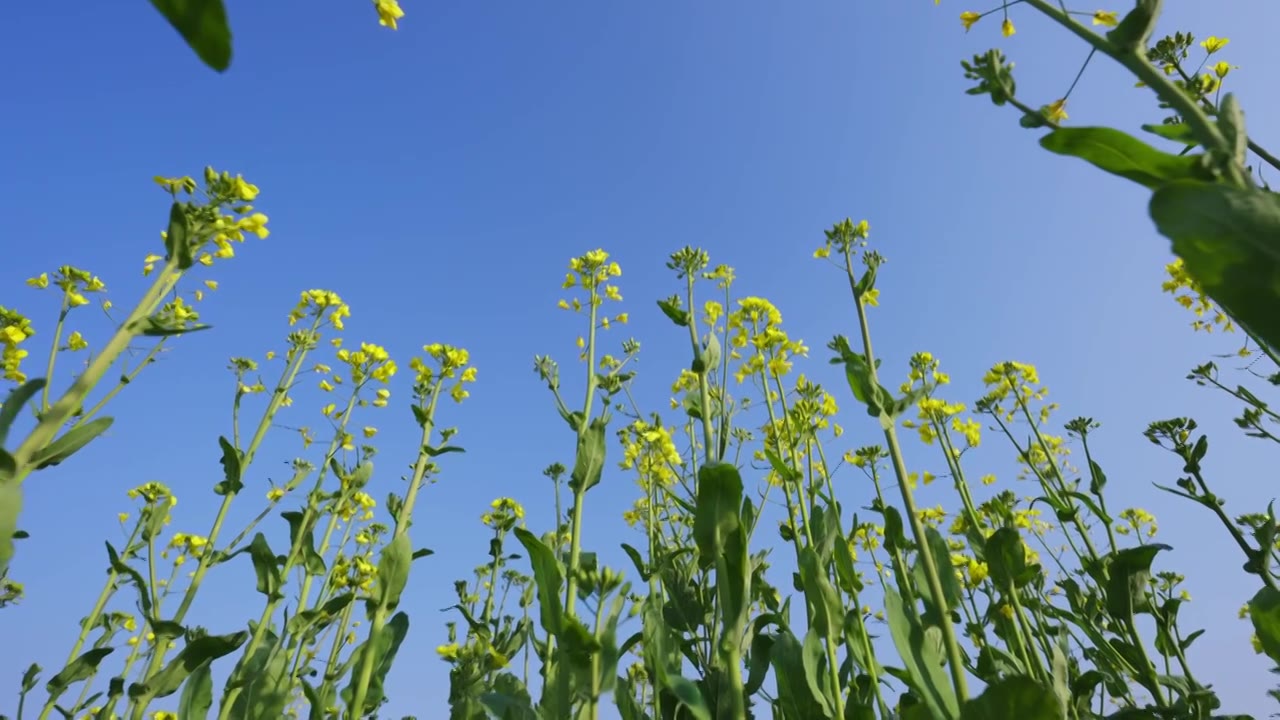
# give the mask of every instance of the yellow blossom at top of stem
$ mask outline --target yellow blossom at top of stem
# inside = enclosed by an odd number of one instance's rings
[[[150,481],[128,491],[127,495],[131,499],[136,499],[141,498],[148,504],[153,504],[164,501],[171,506],[177,504],[177,499],[165,484],[155,481]]]
[[[1016,29],[1010,18],[1007,17],[1002,21],[1001,30],[1003,37],[1010,37],[1016,33]]]
[[[1230,42],[1228,38],[1221,38],[1214,36],[1210,36],[1200,43],[1203,48],[1210,54],[1215,53],[1223,48]]]
[[[379,18],[379,24],[384,27],[388,27],[393,30],[398,30],[398,20],[404,17],[404,12],[396,0],[374,0],[374,6]]]
[[[289,320],[291,326],[306,317],[323,318],[328,311],[328,319],[335,329],[344,330],[344,319],[350,317],[350,308],[336,292],[319,289],[313,289],[302,293],[298,305],[290,312]]]
[[[237,199],[248,202],[252,201],[258,196],[260,191],[257,186],[246,181],[241,175],[237,174],[232,182],[231,189],[232,193]]]
[[[1225,78],[1233,69],[1239,69],[1238,66],[1234,66],[1225,61],[1220,61],[1213,66],[1213,70],[1216,76],[1220,79]]]
[[[358,385],[371,378],[379,382],[387,383],[397,370],[397,366],[394,360],[390,359],[386,350],[381,346],[370,343],[361,343],[359,350],[340,349],[337,353],[338,359],[348,365],[350,369],[352,382]]]
[[[1098,10],[1093,13],[1092,18],[1092,24],[1110,27],[1115,27],[1119,21],[1118,14],[1114,11],[1110,11]]]

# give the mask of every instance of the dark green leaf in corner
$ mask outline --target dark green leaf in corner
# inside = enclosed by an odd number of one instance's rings
[[[1149,206],[1150,214],[1160,232],[1172,241],[1173,249],[1205,292],[1239,323],[1275,349],[1280,348],[1280,314],[1274,310],[1280,300],[1280,196],[1268,191],[1194,182],[1176,182],[1161,188],[1154,193]]]
[[[221,0],[151,0],[152,4],[173,26],[206,65],[219,72],[225,71],[230,65],[232,54],[232,39],[224,5]]]
[[[1021,720],[1061,720],[1063,716],[1062,709],[1054,692],[1025,676],[1011,676],[999,680],[988,686],[980,696],[965,703],[961,713],[961,720],[1010,720],[1014,718]]]

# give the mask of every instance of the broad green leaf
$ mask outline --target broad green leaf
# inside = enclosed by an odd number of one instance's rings
[[[490,686],[491,690],[479,696],[479,701],[488,711],[501,720],[540,720],[533,706],[532,700],[527,690],[518,678],[509,673],[499,673]]]
[[[222,0],[151,0],[154,7],[163,15],[197,55],[207,66],[219,72],[225,71],[230,65],[232,54],[232,37]]]
[[[954,690],[944,669],[940,651],[928,636],[918,617],[907,612],[915,608],[908,608],[896,591],[887,586],[884,591],[885,613],[894,645],[898,651],[906,668],[912,689],[922,700],[936,720],[953,720],[959,717],[959,706]]]
[[[743,483],[738,471],[734,466],[724,463],[715,463],[702,466],[699,470],[693,533],[699,556],[699,565],[704,568],[712,566],[723,550],[726,536],[740,526],[739,509],[742,503]]]
[[[1135,613],[1149,612],[1150,608],[1150,568],[1155,557],[1160,551],[1172,549],[1168,545],[1154,543],[1120,550],[1110,554],[1108,582],[1106,589],[1106,600],[1108,612],[1116,619],[1127,620]]]
[[[1125,178],[1154,190],[1171,181],[1211,177],[1203,168],[1203,155],[1176,155],[1160,151],[1125,133],[1109,127],[1063,127],[1050,132],[1039,141],[1042,147],[1057,154],[1078,157],[1105,171]]]
[[[821,718],[828,715],[829,710],[824,709],[823,699],[815,695],[812,684],[808,681],[804,667],[804,655],[803,646],[790,630],[784,629],[773,637],[770,658],[777,687],[776,696],[781,708],[781,715],[789,720],[805,720]]]
[[[206,720],[213,703],[213,691],[211,669],[211,662],[205,662],[193,671],[184,685],[180,696],[178,708],[178,716],[184,720]]]
[[[370,662],[374,665],[364,701],[364,707],[358,712],[352,712],[351,717],[362,717],[376,710],[385,699],[384,683],[385,679],[406,636],[409,628],[409,617],[403,612],[397,612],[383,627],[376,637],[371,637],[358,652],[358,659],[352,669],[352,682],[342,690],[341,696],[349,711],[353,711],[355,686],[363,672],[363,665]]]
[[[46,683],[46,690],[49,694],[51,700],[55,700],[59,697],[73,684],[90,678],[96,671],[98,666],[104,658],[112,653],[114,649],[109,647],[94,648],[83,653],[73,660]]]
[[[712,716],[710,710],[697,685],[685,678],[677,675],[673,675],[666,678],[666,688],[678,699],[680,703],[688,712],[694,720],[711,720]]]
[[[1241,325],[1273,349],[1280,348],[1280,313],[1274,310],[1280,302],[1280,195],[1263,190],[1234,188],[1223,185],[1179,181],[1156,190],[1150,202],[1149,211],[1159,231],[1172,241],[1173,250],[1183,261],[1187,270],[1207,294]]]
[[[1014,588],[1022,586],[1028,573],[1024,543],[1016,529],[1006,527],[996,530],[987,540],[985,552],[990,576],[994,584],[1004,592],[1010,592]]]
[[[1054,691],[1041,685],[1027,676],[1012,676],[998,680],[987,687],[981,695],[966,702],[961,715],[961,720],[1063,720],[1064,714]]]
[[[13,542],[22,505],[22,489],[20,484],[12,480],[0,482],[0,578],[5,575],[14,552],[14,546]]]
[[[129,692],[130,698],[143,698],[147,700],[166,697],[176,692],[186,679],[201,666],[208,664],[239,649],[249,638],[249,631],[240,631],[236,633],[218,636],[209,635],[194,639],[186,644],[174,659],[158,672],[143,683],[131,686]]]
[[[917,558],[913,572],[916,578],[916,583],[926,604],[929,622],[934,623],[949,622],[950,612],[961,602],[962,590],[955,573],[951,571],[952,564],[951,553],[946,541],[934,527],[925,528],[926,542],[940,576],[944,596],[941,604],[931,596],[931,591],[924,568],[922,559]]]
[[[326,573],[326,564],[323,557],[315,550],[314,530],[311,526],[307,527],[300,541],[299,534],[303,528],[303,522],[306,518],[304,513],[296,511],[281,512],[281,517],[287,521],[290,528],[290,546],[299,543],[305,569],[308,575],[321,576]]]
[[[412,546],[407,533],[397,533],[391,542],[382,549],[377,570],[378,574],[377,587],[379,603],[386,609],[393,610],[398,606],[403,591],[406,586],[412,560]]]
[[[554,635],[559,635],[563,614],[560,594],[563,581],[563,575],[560,564],[553,551],[538,538],[526,529],[518,527],[512,531],[529,553],[539,600],[541,624],[544,630]]]
[[[569,486],[576,491],[580,490],[585,492],[599,483],[602,474],[606,452],[606,426],[602,419],[598,418],[588,423],[586,429],[578,435],[574,467],[572,471]]]
[[[215,493],[221,496],[232,495],[239,493],[243,487],[242,479],[243,467],[243,454],[225,438],[220,436],[219,443],[222,453],[220,462],[224,470],[224,480],[215,485]]]
[[[825,648],[823,640],[815,630],[811,628],[806,634],[801,648],[802,652],[801,656],[804,679],[814,697],[822,708],[822,716],[831,720],[836,720],[834,704],[830,696],[833,690],[830,686],[825,669]]]
[[[1273,660],[1280,663],[1280,591],[1267,587],[1263,587],[1253,597],[1249,603],[1250,618],[1262,649]]]
[[[825,568],[820,565],[818,558],[812,547],[806,546],[801,549],[799,557],[799,571],[810,612],[809,618],[812,629],[820,639],[839,635],[842,631],[843,619],[843,609],[838,595],[828,579]]]
[[[90,421],[84,425],[75,427],[35,454],[31,462],[38,469],[58,465],[107,430],[114,422],[112,418],[104,417]]]
[[[277,599],[283,597],[281,591],[283,580],[277,556],[271,550],[264,534],[260,532],[255,535],[248,548],[257,580],[257,591],[270,598]]]
[[[166,249],[169,256],[176,259],[178,270],[185,271],[193,265],[193,250],[191,246],[190,225],[183,204],[175,201],[171,206],[170,218],[165,238]]]
[[[46,381],[42,378],[36,378],[29,381],[10,391],[0,409],[0,447],[7,441],[8,434],[19,413],[36,394],[45,387]]]

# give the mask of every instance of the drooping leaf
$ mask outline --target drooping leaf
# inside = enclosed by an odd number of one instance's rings
[[[563,578],[561,567],[553,551],[527,529],[516,527],[513,532],[529,554],[539,601],[541,626],[553,635],[557,635],[560,630],[563,613],[560,595]]]
[[[1262,649],[1273,661],[1280,662],[1280,591],[1267,587],[1263,587],[1253,597],[1249,603],[1250,618]]]
[[[1123,132],[1110,127],[1061,127],[1047,134],[1040,141],[1041,146],[1054,153],[1080,158],[1109,173],[1125,178],[1154,190],[1169,182],[1211,177],[1204,168],[1203,157],[1199,155],[1178,155],[1162,152]]]
[[[151,0],[152,4],[169,22],[204,63],[215,71],[222,72],[229,67],[232,55],[232,36],[222,0]]]
[[[1168,184],[1154,193],[1149,206],[1150,214],[1160,232],[1172,241],[1173,250],[1183,261],[1187,270],[1205,292],[1235,320],[1273,349],[1280,348],[1280,314],[1274,311],[1280,300],[1280,234],[1280,195],[1263,190],[1234,188],[1224,185],[1186,181]]]
[[[352,669],[352,683],[342,690],[341,697],[351,712],[351,717],[361,717],[375,710],[385,699],[384,683],[385,679],[406,636],[409,628],[409,619],[405,612],[397,612],[382,628],[380,633],[370,639],[364,644]],[[364,663],[373,663],[373,669],[364,702],[364,707],[358,710],[352,706],[356,701],[354,695],[356,683],[363,673]]]
[[[123,561],[113,546],[108,542],[105,543],[109,558],[109,563],[112,571],[124,576],[130,583],[134,585],[137,592],[139,603],[143,616],[149,618],[152,612],[151,594],[146,581],[141,573]]]
[[[183,204],[176,201],[172,203],[168,227],[165,236],[166,249],[169,256],[176,259],[178,270],[185,271],[193,265],[193,250],[191,246],[190,225]]]
[[[1176,123],[1174,124],[1145,124],[1141,126],[1143,130],[1168,140],[1178,142],[1188,146],[1195,146],[1199,143],[1190,127],[1184,123]]]
[[[897,649],[905,666],[912,690],[918,695],[936,720],[953,720],[959,717],[959,705],[953,688],[944,670],[940,650],[928,636],[918,617],[908,613],[909,609],[895,590],[886,586],[884,593],[885,613],[894,645]]]
[[[35,453],[31,462],[38,469],[58,465],[111,427],[114,421],[111,417],[102,417],[73,428],[41,450]]]

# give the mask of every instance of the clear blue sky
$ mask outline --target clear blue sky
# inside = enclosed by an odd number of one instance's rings
[[[965,35],[956,16],[973,7],[945,1],[765,3],[407,2],[400,32],[385,31],[362,2],[230,2],[237,56],[225,76],[202,68],[148,3],[12,4],[4,12],[3,75],[0,303],[28,310],[48,338],[53,308],[21,280],[68,262],[102,275],[121,305],[141,291],[141,256],[156,250],[167,207],[151,176],[197,174],[208,163],[258,182],[273,234],[212,273],[223,287],[201,310],[216,329],[183,339],[113,405],[116,428],[73,460],[28,482],[24,541],[12,573],[28,585],[28,601],[0,614],[0,708],[12,710],[20,672],[33,659],[56,671],[102,580],[102,539],[115,538],[126,489],[147,480],[167,481],[181,498],[175,528],[204,534],[215,508],[209,488],[218,478],[216,435],[228,433],[231,386],[225,359],[281,348],[286,314],[303,288],[334,288],[353,306],[348,336],[384,344],[403,362],[426,341],[470,347],[481,377],[468,404],[444,411],[469,454],[445,458],[442,481],[426,492],[414,536],[438,554],[417,564],[405,603],[414,627],[390,681],[389,716],[437,717],[447,689],[447,666],[435,658],[455,579],[486,559],[478,515],[493,497],[509,494],[527,503],[533,528],[546,529],[552,500],[542,467],[571,460],[573,443],[531,368],[533,354],[553,354],[571,369],[576,327],[553,307],[568,258],[604,246],[620,261],[631,332],[643,342],[639,395],[658,410],[689,349],[652,303],[677,288],[663,263],[668,252],[690,243],[737,267],[743,293],[767,295],[780,306],[791,332],[816,348],[806,370],[829,383],[846,408],[850,447],[877,441],[826,361],[825,340],[851,330],[847,289],[810,257],[825,228],[846,216],[870,219],[876,244],[887,257],[873,328],[888,370],[901,374],[912,351],[932,350],[955,378],[952,397],[972,401],[983,369],[1005,358],[1036,363],[1067,418],[1087,414],[1105,423],[1097,443],[1118,507],[1139,504],[1156,513],[1174,552],[1157,567],[1183,570],[1195,600],[1183,613],[1186,628],[1209,627],[1192,654],[1202,678],[1217,684],[1227,711],[1267,713],[1268,662],[1248,654],[1248,626],[1234,615],[1255,589],[1225,534],[1202,509],[1156,493],[1149,483],[1175,480],[1179,466],[1139,435],[1150,420],[1193,413],[1212,434],[1210,469],[1234,512],[1256,509],[1274,495],[1267,448],[1236,433],[1229,406],[1182,379],[1187,369],[1228,347],[1190,334],[1186,317],[1158,290],[1168,246],[1150,227],[1142,189],[1042,151],[1011,111],[965,95],[959,60],[999,43],[1018,64],[1019,89],[1036,106],[1059,97],[1086,53],[1081,43],[1016,8],[1017,36],[1004,41],[990,18]],[[1275,149],[1277,104],[1267,73],[1280,65],[1280,47],[1270,40],[1280,13],[1271,3],[1253,0],[1234,4],[1174,3],[1165,27],[1232,38],[1224,57],[1243,68],[1229,79],[1249,115],[1251,135]],[[1150,98],[1105,60],[1093,65],[1068,106],[1072,122],[1137,125],[1160,117]],[[192,618],[217,632],[232,632],[261,608],[246,562],[217,569]],[[629,537],[618,516],[635,494],[631,478],[612,470],[589,498],[589,543],[622,567],[617,544]],[[381,420],[380,488],[392,488],[413,451],[413,427],[402,406]],[[298,445],[282,430],[247,478],[249,498],[260,498],[269,476],[281,481]],[[1008,470],[1010,451],[991,435],[969,466]],[[841,490],[849,505],[870,500],[870,488],[850,474]],[[281,419],[288,424],[315,423],[315,398]],[[937,470],[937,452],[912,447],[912,467]],[[952,504],[939,482],[924,500]],[[84,325],[90,343],[104,341],[104,327]]]

